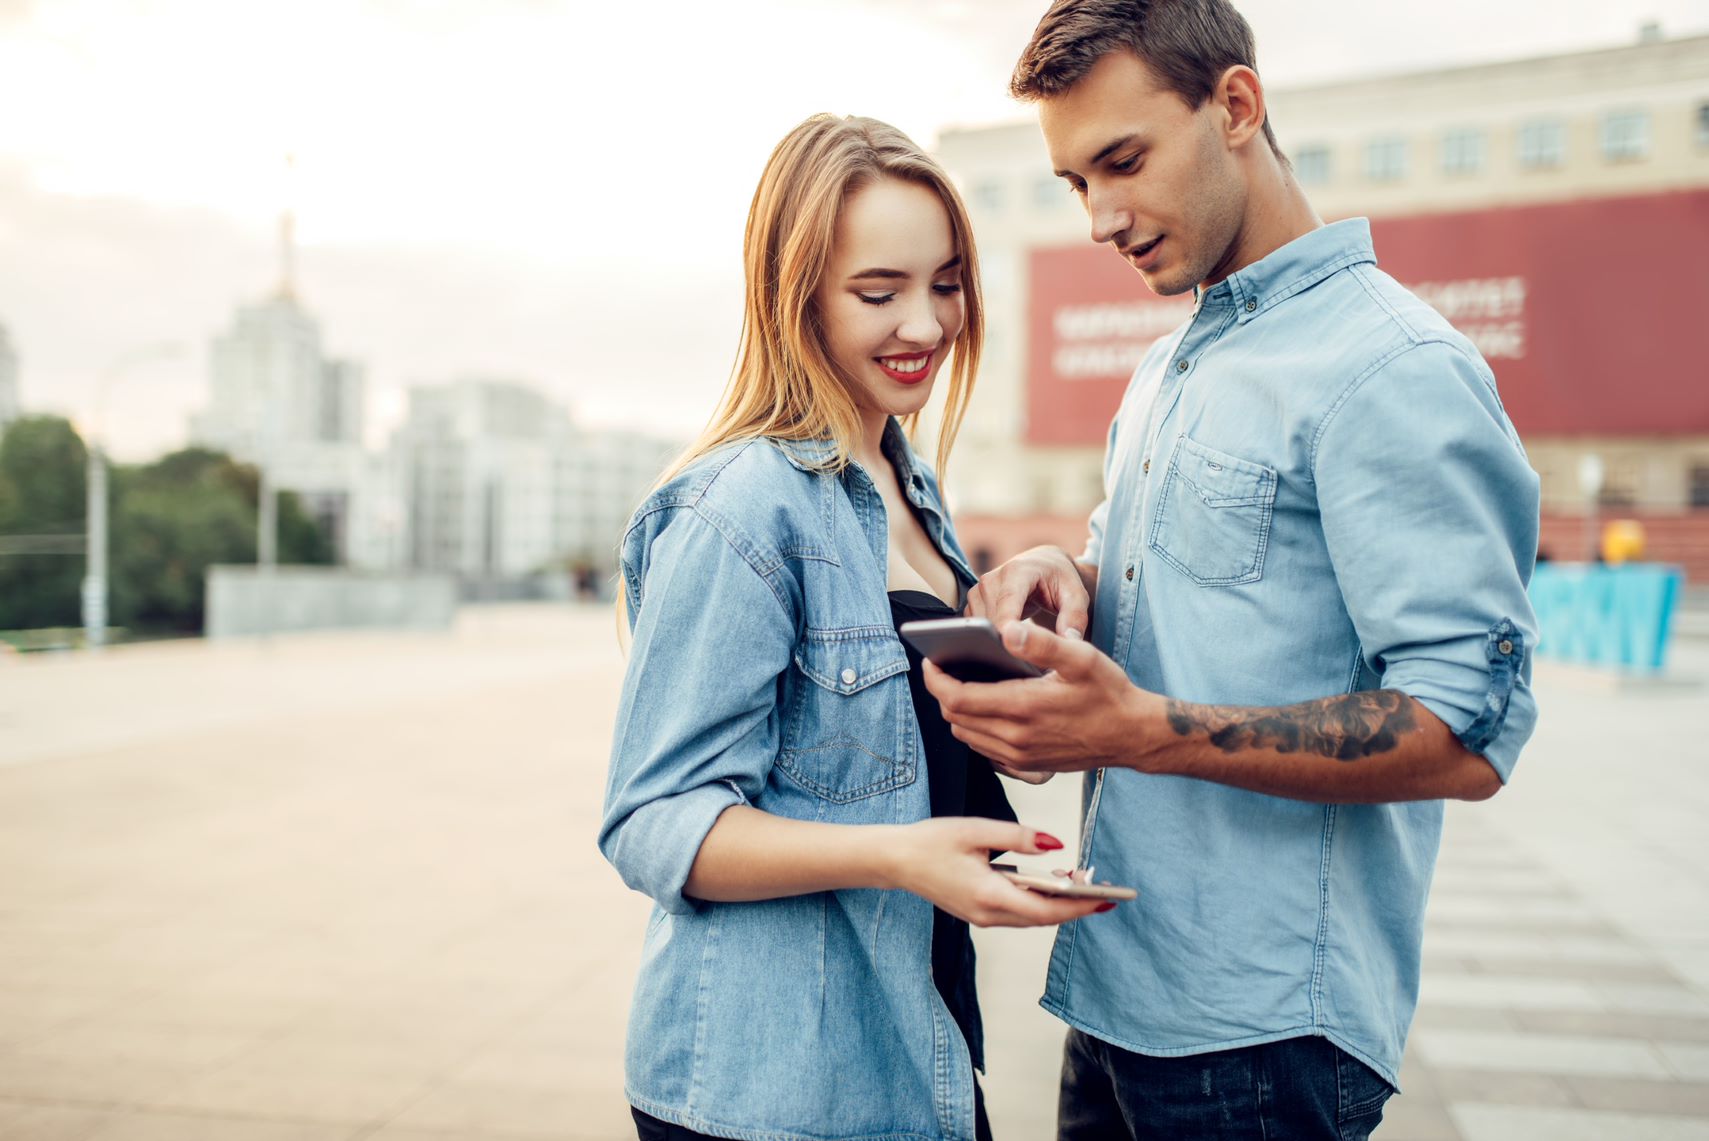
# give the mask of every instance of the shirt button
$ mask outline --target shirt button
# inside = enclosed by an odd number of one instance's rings
[[[1509,640],[1503,640],[1498,643],[1497,650],[1504,655],[1512,654],[1514,648],[1513,643]]]
[[[841,671],[840,678],[842,683],[846,685],[851,685],[857,680],[858,674],[853,668],[846,668]]]
[[[1183,359],[1178,361],[1176,367],[1178,373],[1183,373],[1189,369],[1189,363],[1187,360]]]
[[[1135,569],[1133,565],[1129,565],[1125,571],[1125,578],[1129,581],[1133,580],[1135,573]]]
[[[1257,301],[1254,299],[1248,299],[1245,304],[1245,310],[1249,313],[1253,312],[1257,307]]]
[[[1142,473],[1148,474],[1149,470],[1149,459],[1145,459],[1142,464]]]

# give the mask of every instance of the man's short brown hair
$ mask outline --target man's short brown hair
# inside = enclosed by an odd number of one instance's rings
[[[1055,0],[1039,23],[1015,67],[1010,84],[1011,95],[1026,102],[1061,94],[1083,78],[1100,58],[1112,51],[1125,50],[1134,53],[1163,83],[1196,110],[1206,102],[1229,67],[1243,65],[1257,71],[1254,38],[1249,24],[1229,0]],[[1266,114],[1263,130],[1272,149],[1281,154]]]

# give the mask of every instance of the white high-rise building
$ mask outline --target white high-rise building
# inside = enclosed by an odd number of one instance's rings
[[[398,485],[387,460],[364,450],[365,386],[362,368],[355,362],[330,358],[324,352],[319,325],[286,287],[269,299],[239,308],[227,330],[213,341],[210,354],[210,402],[192,421],[191,440],[267,468],[277,489],[292,491],[331,534],[342,563],[360,568],[383,569],[396,565],[401,554],[404,512]]]
[[[18,360],[4,325],[0,325],[0,432],[21,414],[18,386]]]
[[[633,433],[596,433],[577,429],[567,412],[535,388],[514,382],[469,378],[441,385],[412,388],[405,423],[394,438],[393,451],[405,481],[409,506],[408,563],[418,569],[455,573],[466,583],[495,583],[566,570],[602,577],[615,571],[616,549],[623,523],[679,446]]]

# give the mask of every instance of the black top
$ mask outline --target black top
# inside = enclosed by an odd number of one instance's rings
[[[932,816],[982,816],[1013,822],[1017,818],[990,763],[953,736],[937,701],[925,688],[920,654],[904,640],[910,668],[909,682],[924,751]],[[967,922],[934,908],[932,966],[935,985],[971,1049],[974,1065],[982,1070],[981,1025],[974,979],[974,950]],[[955,617],[956,611],[933,595],[921,591],[901,590],[888,592],[894,624],[898,627],[909,621]]]

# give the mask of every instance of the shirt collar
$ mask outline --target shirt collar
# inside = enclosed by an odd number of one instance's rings
[[[886,422],[880,448],[896,467],[903,485],[923,489],[925,485],[918,462],[896,417],[889,417]],[[775,439],[775,444],[795,467],[803,471],[822,472],[826,469],[835,455],[835,444],[828,438],[808,439]]]
[[[1196,289],[1199,306],[1225,306],[1234,308],[1241,323],[1255,317],[1276,304],[1351,265],[1376,262],[1368,219],[1353,218],[1321,226],[1291,241],[1209,289]]]

